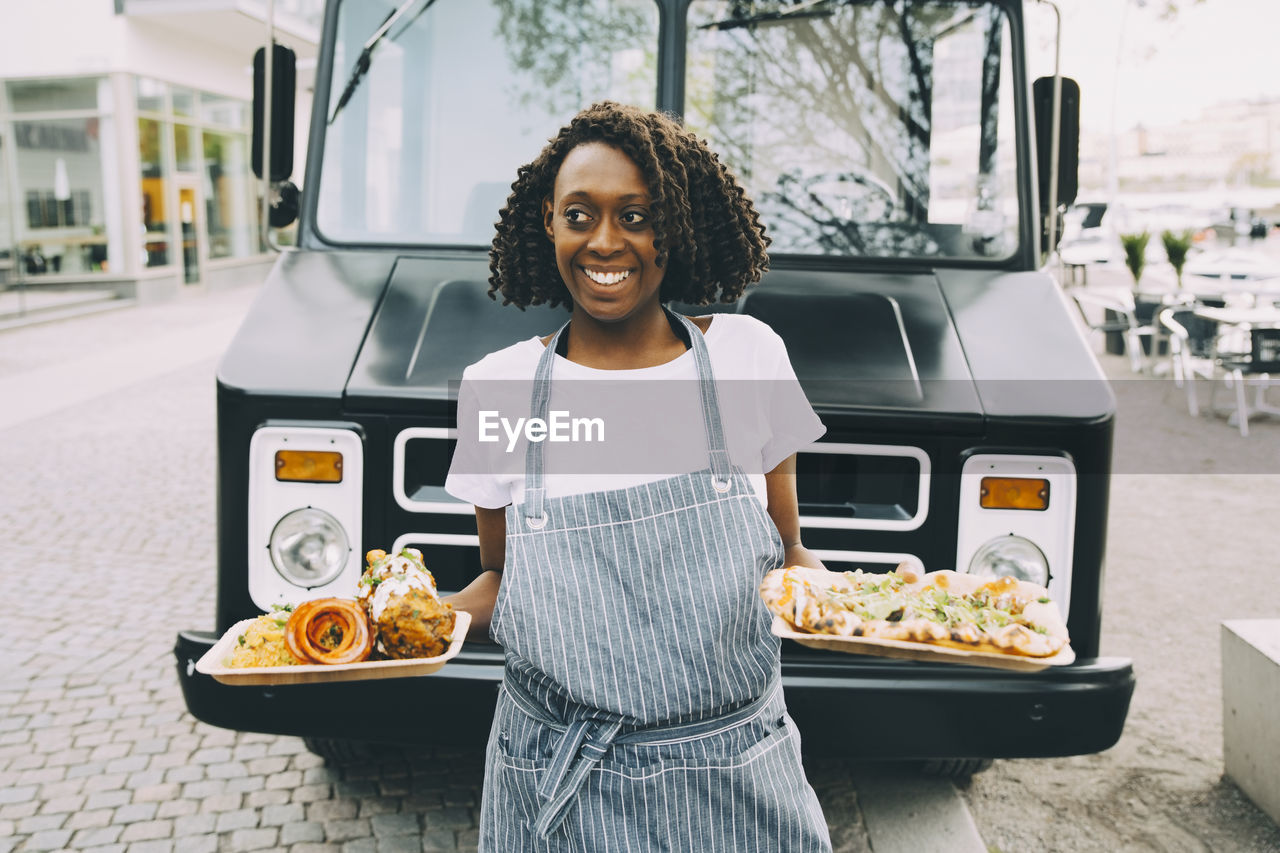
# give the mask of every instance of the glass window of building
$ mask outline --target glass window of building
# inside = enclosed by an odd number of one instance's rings
[[[142,219],[144,248],[143,265],[147,267],[163,266],[171,263],[172,240],[169,168],[169,152],[172,137],[169,124],[151,118],[139,118],[139,149],[142,196]]]
[[[249,127],[248,116],[249,104],[247,102],[209,93],[200,93],[200,118],[202,123],[237,129],[245,129]]]
[[[0,135],[0,288],[16,278],[14,243],[14,227],[8,182],[8,153],[5,136]]]
[[[100,84],[100,78],[73,78],[68,79],[28,80],[11,81],[7,83],[10,110],[15,113],[52,112],[56,111],[109,109],[111,104],[99,102],[100,88],[105,102],[109,97],[108,90]]]
[[[110,115],[110,87],[106,77],[6,82],[7,114],[4,118],[12,139],[10,172],[15,184],[5,188],[18,271],[28,276],[65,274],[76,275],[119,271],[122,254],[116,141]]]
[[[251,258],[264,251],[257,236],[258,209],[249,164],[249,101],[178,86],[154,78],[134,77],[130,84],[137,108],[136,177],[121,173],[120,130],[113,121],[110,78],[102,77],[0,81],[0,285],[19,275],[29,278],[135,274],[145,268],[180,268],[187,281],[200,280],[206,259]],[[125,203],[120,181],[139,180],[138,208]],[[133,218],[136,244],[125,246],[125,217]]]
[[[166,100],[168,88],[166,84],[161,81],[139,76],[136,80],[136,91],[137,109],[141,112],[158,113],[162,114],[167,112]]]
[[[204,131],[203,138],[204,170],[206,178],[204,190],[210,258],[243,257],[254,253],[253,238],[256,228],[254,197],[251,186],[247,139],[245,135],[210,131]]]
[[[255,189],[249,166],[249,101],[139,77],[136,84],[140,115],[139,124],[140,167],[143,187],[146,264],[150,266],[182,264],[187,281],[199,280],[198,267],[207,259],[245,258],[265,251],[256,238],[258,214]]]
[[[177,172],[192,172],[197,170],[197,161],[198,153],[195,148],[198,138],[198,133],[194,132],[192,126],[185,124],[174,124],[175,144],[175,160]]]
[[[195,93],[190,89],[178,87],[172,88],[172,103],[174,115],[184,117],[193,117],[196,115],[195,104]]]

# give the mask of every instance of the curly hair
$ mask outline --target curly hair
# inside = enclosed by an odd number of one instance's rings
[[[552,244],[545,235],[542,201],[552,195],[556,176],[567,154],[579,144],[600,142],[619,149],[635,162],[648,181],[657,265],[665,269],[659,299],[697,305],[734,301],[768,269],[767,238],[754,206],[737,181],[704,142],[669,116],[604,100],[582,111],[557,133],[534,161],[521,167],[500,217],[490,253],[489,297],[501,292],[504,305],[572,305],[571,297],[559,273]]]

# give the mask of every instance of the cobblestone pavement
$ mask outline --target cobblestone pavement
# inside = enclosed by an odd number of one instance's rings
[[[275,850],[297,853],[474,849],[482,764],[479,750],[442,751],[359,764],[325,765],[296,738],[237,733],[200,724],[187,714],[175,677],[172,647],[177,630],[212,626],[214,609],[214,359],[204,360],[0,431],[0,597],[5,640],[0,649],[0,853],[69,849],[134,853]],[[159,331],[170,316],[199,328],[194,318],[245,310],[250,293],[55,323],[0,336],[0,382],[29,368],[44,368],[145,333],[148,318]],[[869,851],[847,766],[827,760],[808,767],[841,851]],[[24,404],[0,395],[0,407]]]

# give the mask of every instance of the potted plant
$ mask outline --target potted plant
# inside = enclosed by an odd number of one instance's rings
[[[1125,264],[1133,276],[1135,289],[1139,283],[1146,264],[1146,251],[1150,238],[1150,232],[1144,231],[1138,234],[1121,234],[1120,239],[1125,257]]]
[[[1193,232],[1188,230],[1177,233],[1165,229],[1160,235],[1167,258],[1175,273],[1178,289],[1183,288],[1182,271],[1193,243]]]

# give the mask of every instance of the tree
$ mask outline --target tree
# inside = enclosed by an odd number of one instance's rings
[[[941,251],[930,230],[931,156],[935,156],[934,103],[955,106],[945,88],[954,76],[934,67],[935,47],[950,38],[961,61],[981,61],[980,82],[962,96],[973,99],[980,131],[975,170],[987,178],[996,174],[1004,16],[998,8],[945,3],[833,3],[775,25],[753,23],[753,15],[789,5],[772,0],[762,3],[705,3],[692,6],[685,112],[688,127],[712,140],[713,148],[751,190],[778,250],[841,254],[928,255]],[[654,45],[653,22],[642,13],[643,4],[586,0],[493,0],[500,16],[495,35],[506,42],[518,75],[516,97],[553,115],[565,115],[610,89],[618,46]]]
[[[657,42],[655,17],[644,6],[624,3],[597,3],[580,0],[495,0],[494,5],[499,14],[497,33],[508,45],[508,54],[515,69],[530,73],[516,78],[518,99],[525,104],[539,102],[549,115],[569,116],[582,106],[600,98],[599,86],[611,82],[599,74],[590,75],[583,72],[611,68],[611,57],[619,47],[643,47],[647,53],[645,65],[651,65]]]
[[[798,19],[779,26],[741,26],[705,33],[697,28],[712,21],[692,21],[698,35],[690,54],[715,56],[716,66],[705,80],[711,91],[691,100],[687,114],[690,125],[714,139],[725,160],[761,191],[755,198],[777,241],[793,250],[843,254],[930,254],[938,248],[921,228],[894,226],[928,222],[934,77],[933,44],[947,34],[967,26],[981,35],[1003,22],[992,10],[921,4],[837,5],[821,16]]]

